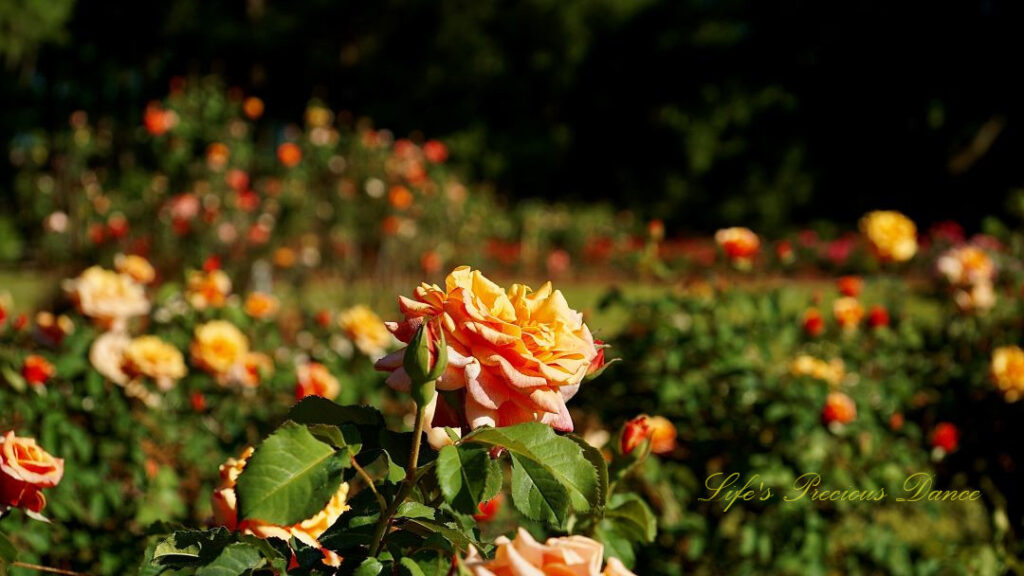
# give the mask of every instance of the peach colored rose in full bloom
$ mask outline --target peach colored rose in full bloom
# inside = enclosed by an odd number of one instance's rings
[[[615,559],[609,559],[607,566],[602,571],[603,553],[603,544],[581,535],[548,539],[544,544],[538,543],[524,528],[519,528],[514,541],[503,536],[496,539],[496,548],[494,560],[483,560],[475,548],[471,548],[464,564],[473,576],[636,576]]]
[[[40,489],[56,486],[62,478],[64,469],[64,461],[51,455],[37,445],[35,439],[15,436],[13,431],[9,431],[0,438],[0,510],[6,507],[18,507],[37,514],[44,508],[46,500]]]
[[[338,323],[348,337],[362,353],[375,360],[383,356],[392,344],[393,338],[385,324],[378,315],[365,305],[358,305],[341,312],[338,317]]]
[[[990,375],[993,381],[1008,402],[1015,402],[1024,397],[1024,350],[1017,346],[1005,346],[994,349],[990,365]]]
[[[255,450],[249,446],[238,459],[230,458],[220,468],[221,482],[213,494],[212,502],[215,520],[230,530],[237,531],[263,539],[276,538],[287,541],[293,537],[307,545],[321,550],[324,564],[337,567],[343,559],[334,552],[323,548],[317,539],[328,530],[349,507],[346,502],[349,490],[348,482],[343,482],[324,508],[312,517],[291,526],[281,526],[254,519],[238,520],[235,484]]]
[[[444,288],[423,283],[415,290],[414,299],[399,297],[399,305],[406,318],[403,322],[387,324],[399,340],[407,343],[423,321],[436,321],[444,332],[448,346],[448,368],[436,383],[439,391],[461,391],[462,405],[452,406],[441,399],[431,406],[433,426],[502,426],[531,421],[540,421],[560,430],[571,431],[574,426],[565,403],[577,393],[581,382],[598,355],[594,340],[580,313],[571,309],[562,295],[548,283],[536,291],[517,283],[506,291],[470,267],[459,267],[448,276]],[[405,348],[378,360],[377,369],[393,372],[386,381],[395,389],[408,390],[411,382],[402,365]]]
[[[236,363],[229,371],[228,376],[228,380],[247,388],[257,388],[263,380],[273,374],[275,366],[273,360],[267,355],[263,353],[250,351],[245,354],[240,362]]]
[[[224,320],[216,320],[200,325],[195,329],[194,338],[190,348],[193,363],[200,368],[215,376],[220,381],[226,381],[233,367],[244,360],[249,350],[248,340],[236,326]]]
[[[915,223],[898,211],[874,211],[865,215],[860,221],[860,228],[875,255],[882,261],[904,262],[911,259],[916,253],[918,248],[917,239],[917,231]]]
[[[144,336],[133,339],[124,350],[123,369],[126,374],[133,377],[144,376],[152,379],[160,389],[166,391],[173,387],[176,382],[186,376],[187,370],[182,353],[172,345],[155,336]]]
[[[826,424],[847,424],[856,419],[857,412],[855,403],[849,396],[841,392],[830,392],[826,399],[826,404],[822,413],[822,418]]]
[[[64,287],[81,313],[95,320],[102,326],[109,329],[121,329],[128,318],[147,314],[151,308],[143,287],[127,275],[94,266],[87,269],[76,278],[65,282]]]

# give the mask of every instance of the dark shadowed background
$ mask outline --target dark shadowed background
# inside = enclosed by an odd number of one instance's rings
[[[1024,147],[1020,125],[1024,104],[1019,74],[1022,4],[1006,0],[975,0],[953,3],[864,1],[832,3],[705,0],[531,0],[520,2],[401,0],[362,2],[253,0],[137,2],[1,0],[0,5],[0,130],[4,143],[32,128],[59,129],[74,109],[138,124],[146,102],[164,96],[172,76],[215,73],[267,102],[267,116],[284,124],[299,120],[307,100],[314,96],[405,135],[416,130],[448,141],[455,161],[469,166],[471,178],[492,181],[505,196],[609,202],[667,222],[671,234],[742,222],[764,232],[778,232],[824,218],[850,223],[869,208],[900,208],[922,224],[954,218],[975,229],[985,215],[1002,213],[1008,193],[1024,184],[1019,167]],[[0,169],[0,199],[12,206],[11,168],[5,161]]]

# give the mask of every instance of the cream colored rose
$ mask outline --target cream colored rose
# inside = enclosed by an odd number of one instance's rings
[[[538,543],[524,528],[519,528],[514,541],[502,536],[495,540],[496,548],[493,560],[484,561],[474,547],[464,562],[473,576],[635,576],[618,561],[611,558],[602,572],[603,544],[582,535],[548,539],[544,544]]]
[[[92,365],[100,374],[116,384],[123,385],[128,382],[128,376],[123,369],[125,351],[132,339],[123,332],[107,332],[97,337],[90,349],[89,358]]]
[[[215,520],[229,529],[262,538],[276,538],[287,541],[293,537],[307,545],[321,550],[324,556],[324,563],[338,567],[341,559],[331,551],[322,548],[318,538],[331,527],[344,512],[348,510],[347,499],[349,488],[348,482],[343,482],[324,508],[313,517],[291,526],[281,526],[253,519],[238,520],[235,484],[255,450],[250,446],[236,459],[232,458],[220,467],[221,482],[213,494],[213,507]]]
[[[958,286],[967,286],[995,280],[996,273],[995,264],[985,251],[974,245],[965,245],[949,249],[937,259],[937,268],[950,284]]]
[[[1024,397],[1024,350],[1017,346],[1005,346],[994,349],[990,365],[990,375],[993,381],[1008,402],[1015,402]]]
[[[115,268],[119,273],[127,275],[140,284],[149,284],[154,281],[156,274],[155,270],[148,260],[140,256],[134,255],[130,255],[118,254],[115,258]]]
[[[152,379],[162,391],[169,390],[179,380],[187,375],[187,370],[182,353],[177,348],[155,336],[142,336],[131,341],[124,351],[124,371],[131,376],[144,376]]]
[[[229,322],[221,320],[215,320],[199,326],[195,329],[194,338],[190,348],[192,360],[195,365],[221,380],[227,379],[233,367],[242,362],[249,350],[249,344],[247,339],[238,328]]]
[[[95,320],[105,327],[116,329],[122,327],[128,318],[147,314],[151,308],[143,287],[128,276],[94,266],[89,268],[76,278],[65,282],[64,286],[81,313]]]
[[[375,360],[383,356],[394,341],[393,337],[380,317],[365,305],[358,305],[341,312],[338,318],[339,325],[348,337],[362,353]]]
[[[958,288],[953,292],[953,299],[959,310],[966,313],[977,313],[984,312],[994,307],[996,302],[996,293],[991,282],[987,281],[982,281],[972,285]]]
[[[898,211],[872,211],[860,219],[860,227],[874,253],[883,261],[903,262],[909,260],[916,254],[918,246],[916,224]]]

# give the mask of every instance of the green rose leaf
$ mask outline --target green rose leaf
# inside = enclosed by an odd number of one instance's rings
[[[311,517],[323,509],[340,485],[342,471],[348,462],[348,454],[337,452],[329,445],[315,438],[307,428],[294,422],[286,422],[257,448],[239,477],[236,487],[239,505],[239,520],[252,518],[284,526],[295,524]]]
[[[382,573],[384,566],[378,559],[370,557],[364,560],[353,573],[353,576],[376,576]]]
[[[646,503],[635,494],[621,494],[614,497],[612,506],[607,509],[605,519],[613,524],[616,530],[630,541],[636,543],[653,541],[657,532],[657,522],[655,516]]]
[[[484,447],[467,447],[445,446],[440,452],[437,460],[436,471],[438,482],[445,499],[456,511],[466,514],[476,514],[480,503],[494,497],[501,488],[501,472],[496,462],[490,458],[488,449]]]
[[[541,423],[531,422],[508,427],[478,429],[463,440],[463,446],[479,444],[489,447],[504,447],[512,458],[513,489],[512,494],[514,503],[521,512],[534,519],[541,519],[561,525],[565,522],[569,506],[579,512],[586,512],[601,505],[604,499],[597,469],[577,442],[569,438],[557,435],[550,427]]]
[[[221,553],[208,564],[200,567],[196,570],[195,576],[240,576],[263,565],[265,561],[260,552],[254,547],[246,543],[236,543],[225,547]]]
[[[570,503],[570,497],[567,489],[550,470],[541,464],[527,458],[519,458],[513,452],[512,459],[512,478],[511,476],[513,502],[518,510],[530,519],[543,521],[560,526],[564,525],[567,519]]]

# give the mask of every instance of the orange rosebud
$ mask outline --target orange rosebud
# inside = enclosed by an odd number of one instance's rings
[[[423,152],[428,161],[435,164],[440,164],[446,162],[448,155],[448,151],[445,144],[437,140],[428,140],[423,146]]]
[[[22,369],[22,375],[29,384],[36,386],[42,385],[57,373],[54,366],[42,356],[36,355],[30,355],[25,358]]]
[[[404,210],[410,207],[413,202],[413,195],[405,186],[393,186],[389,192],[389,202],[396,210]]]
[[[641,415],[627,422],[623,429],[620,441],[620,449],[623,454],[629,454],[644,442],[650,438],[653,432],[651,428],[650,419],[645,415]]]
[[[932,443],[933,447],[941,449],[947,453],[953,452],[958,448],[959,440],[959,432],[957,427],[953,424],[946,422],[942,422],[936,425],[932,435]]]
[[[264,103],[259,97],[251,96],[244,100],[243,105],[243,113],[251,120],[255,120],[261,117],[264,112]]]
[[[656,242],[659,242],[665,238],[665,227],[663,221],[659,219],[653,219],[648,224],[648,235],[650,239]]]
[[[216,171],[222,170],[226,166],[230,156],[230,149],[223,143],[216,142],[209,145],[206,154],[207,164],[210,169]]]
[[[873,328],[879,328],[888,326],[890,323],[890,317],[886,307],[879,305],[874,305],[870,310],[868,316],[868,325]]]
[[[894,431],[898,431],[902,429],[905,420],[903,414],[899,412],[896,412],[891,415],[889,423],[890,429]]]
[[[298,145],[290,142],[284,142],[277,149],[277,157],[280,163],[286,167],[291,168],[297,166],[300,162],[302,158],[302,152]]]
[[[824,318],[818,310],[817,308],[809,308],[805,313],[802,325],[805,333],[809,336],[816,337],[821,335],[824,331],[825,327]]]
[[[822,413],[822,418],[827,425],[835,422],[839,424],[847,424],[855,420],[857,414],[855,402],[848,396],[841,392],[830,392],[826,399],[826,404]]]
[[[504,500],[503,494],[500,493],[493,498],[485,502],[481,502],[478,507],[479,512],[472,517],[479,522],[489,522],[493,520],[501,508]]]
[[[861,277],[852,275],[841,276],[837,281],[837,286],[839,291],[842,295],[855,298],[859,296],[863,287],[863,281]]]
[[[421,254],[420,263],[424,273],[429,275],[439,273],[443,265],[441,257],[436,251],[429,250]]]
[[[203,393],[196,391],[191,394],[190,399],[190,403],[192,408],[194,412],[200,413],[205,411],[207,407],[207,403],[205,395]]]

